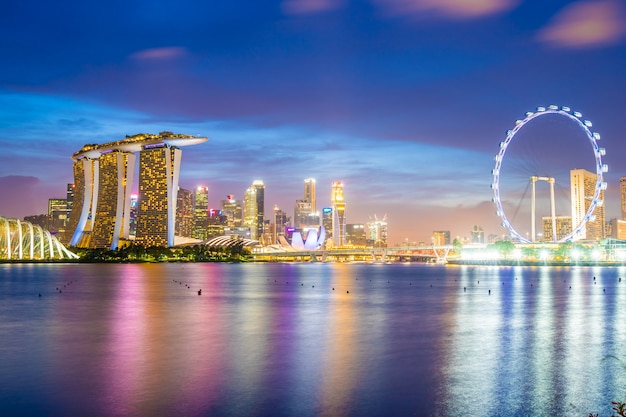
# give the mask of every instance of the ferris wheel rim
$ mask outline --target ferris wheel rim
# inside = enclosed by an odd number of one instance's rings
[[[549,114],[556,114],[564,116],[574,121],[585,133],[593,148],[596,170],[596,181],[594,195],[591,203],[581,222],[567,235],[554,242],[561,243],[571,240],[583,230],[592,217],[596,207],[604,202],[600,200],[600,194],[606,187],[603,174],[608,171],[608,166],[602,163],[602,157],[607,153],[604,149],[599,147],[597,143],[601,136],[590,129],[593,125],[589,120],[583,118],[581,113],[566,106],[551,105],[546,107],[540,106],[533,112],[525,112],[525,118],[516,120],[514,129],[508,130],[505,140],[500,143],[500,149],[495,158],[496,164],[492,171],[493,179],[491,186],[493,190],[493,201],[498,209],[496,213],[502,220],[501,225],[509,231],[510,235],[523,243],[533,243],[530,239],[526,238],[518,232],[507,218],[500,199],[500,170],[507,148],[515,136],[527,123],[536,118]]]

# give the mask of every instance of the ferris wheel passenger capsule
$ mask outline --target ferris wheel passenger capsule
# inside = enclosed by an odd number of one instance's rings
[[[515,124],[518,125],[522,123],[523,121],[518,119],[518,120],[515,121]]]
[[[580,118],[582,117],[582,113],[577,111],[574,111],[573,113],[575,117]]]
[[[592,122],[588,120],[585,120],[584,123],[584,125],[588,127],[592,127]]]
[[[603,164],[602,167],[602,171],[603,173],[607,173],[609,169],[608,166],[608,164]]]
[[[601,156],[605,156],[606,154],[606,149],[604,148],[599,148],[598,152],[599,152]]]
[[[601,185],[601,190],[605,191],[607,188],[607,184],[606,182],[602,182]]]
[[[562,110],[566,112],[570,112],[571,110],[571,108],[567,106],[562,106],[561,109]]]
[[[558,110],[558,106],[554,105],[550,105],[549,108],[549,109],[554,110]]]
[[[600,140],[601,138],[600,134],[596,132],[593,133],[593,138],[596,140]]]
[[[604,204],[604,200],[598,200],[596,206],[598,207],[602,207]]]
[[[528,117],[529,117],[533,115],[535,113],[533,112],[529,111],[524,114]]]
[[[546,108],[542,106],[538,106],[540,107],[537,107],[537,111],[539,112],[543,112],[546,111]]]

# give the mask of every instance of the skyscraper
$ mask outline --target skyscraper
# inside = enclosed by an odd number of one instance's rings
[[[199,186],[194,190],[193,203],[194,210],[193,211],[193,218],[194,223],[192,237],[196,239],[205,240],[207,239],[208,217],[208,188],[205,186]]]
[[[378,219],[376,215],[374,215],[374,219],[368,223],[368,233],[369,239],[374,247],[387,247],[387,216],[385,215],[382,219]]]
[[[251,186],[246,191],[244,198],[244,207],[243,211],[244,219],[244,226],[250,228],[250,235],[251,239],[259,239],[262,237],[264,230],[264,194],[265,186],[261,180],[255,180]]]
[[[139,203],[136,226],[136,242],[149,246],[172,246],[174,242],[176,199],[181,151],[176,147],[196,144],[206,142],[207,138],[176,134],[169,132],[162,132],[158,135],[148,134],[138,134],[121,140],[100,145],[86,145],[72,155],[75,176],[73,206],[68,227],[71,236],[70,245],[82,247],[118,247],[119,240],[128,238],[130,234],[130,194],[133,182],[136,153],[140,154],[139,171]]]
[[[313,178],[309,178],[304,180],[304,200],[310,202],[310,211],[315,213],[316,209],[316,180]]]
[[[596,174],[583,169],[570,170],[571,203],[572,221],[572,230],[578,227],[583,221],[592,203],[595,191],[597,178]],[[573,236],[573,240],[599,240],[605,237],[604,191],[602,188],[598,198],[598,204],[593,212],[592,218],[587,222],[585,227],[580,232]]]
[[[146,146],[140,151],[139,170],[139,203],[136,236],[136,242],[146,247],[155,246],[166,246],[170,247],[174,245],[175,227],[175,216],[180,165],[182,153],[178,148],[164,144],[159,146]]]
[[[227,226],[232,229],[239,228],[243,226],[243,213],[242,202],[235,199],[234,195],[230,194],[232,195],[228,195],[226,200],[221,200],[221,207],[222,215],[227,216]]]
[[[179,187],[177,197],[176,221],[175,232],[176,236],[187,237],[192,237],[194,222],[193,197],[192,191]]]
[[[277,205],[274,208],[274,243],[278,244],[280,236],[285,236],[285,227],[287,227],[289,223],[289,218],[285,212],[279,209]]]
[[[621,177],[620,180],[620,191],[621,211],[622,219],[626,221],[626,177]]]
[[[333,217],[332,226],[333,234],[332,232],[334,246],[339,247],[343,246],[345,243],[346,219],[345,212],[345,203],[343,189],[343,182],[332,182],[332,189],[331,200]]]
[[[99,156],[99,171],[97,191],[98,195],[91,237],[88,247],[95,248],[107,248],[114,249],[118,248],[120,238],[128,240],[129,234],[130,206],[130,198],[135,162],[135,155],[129,152],[121,151],[113,151]]]

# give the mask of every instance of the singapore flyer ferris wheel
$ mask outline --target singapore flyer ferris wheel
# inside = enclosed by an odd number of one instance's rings
[[[506,138],[501,142],[499,151],[495,158],[495,166],[492,171],[493,181],[491,185],[493,192],[492,200],[496,206],[496,213],[501,219],[501,224],[508,232],[511,239],[524,243],[530,243],[535,242],[535,182],[544,181],[550,184],[551,210],[551,228],[552,232],[551,241],[559,243],[576,239],[585,228],[588,222],[595,220],[594,210],[603,205],[602,196],[606,186],[604,175],[608,170],[608,166],[602,162],[602,157],[606,155],[605,149],[599,147],[597,142],[601,139],[599,133],[591,131],[593,124],[588,120],[583,118],[581,113],[566,106],[551,105],[546,107],[540,106],[534,111],[526,112],[524,118],[515,121],[515,126],[506,132]],[[554,115],[574,122],[578,129],[592,146],[594,168],[588,169],[595,171],[595,185],[593,189],[593,195],[585,207],[589,207],[576,224],[571,224],[571,232],[561,236],[557,236],[554,196],[554,178],[533,173],[527,177],[528,184],[532,186],[532,232],[531,236],[525,235],[515,228],[511,220],[505,212],[503,202],[503,193],[501,182],[505,173],[502,167],[506,165],[505,156],[514,139],[527,124],[534,119],[551,117],[547,115]]]

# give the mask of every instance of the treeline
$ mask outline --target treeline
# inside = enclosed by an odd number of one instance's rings
[[[232,246],[226,247],[211,247],[204,245],[189,246],[172,248],[162,247],[145,247],[141,245],[131,244],[118,249],[113,250],[104,248],[69,248],[80,257],[79,262],[240,262],[249,260],[250,251],[246,248],[244,248],[243,241],[240,242],[235,242]]]

